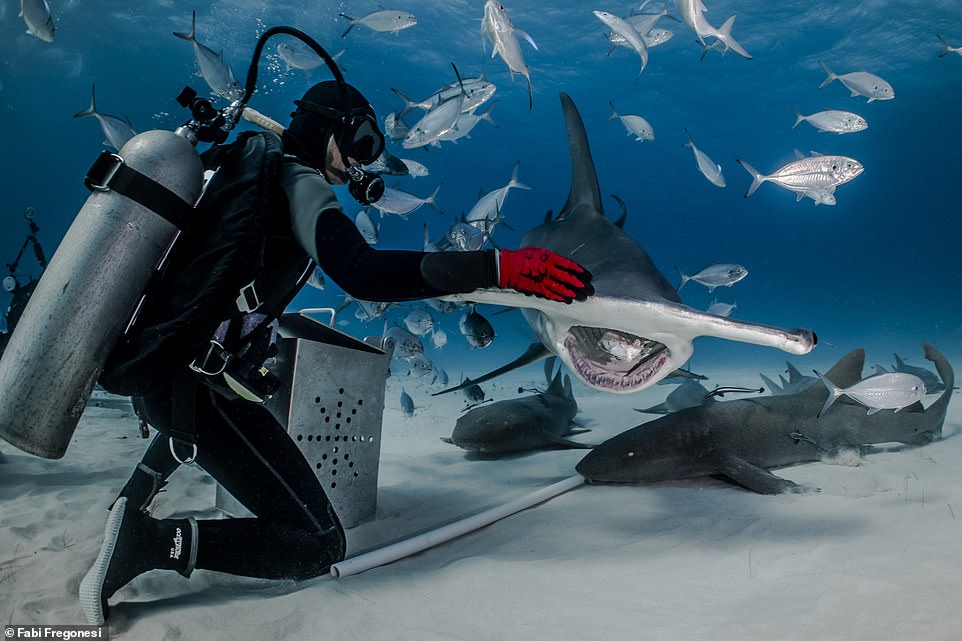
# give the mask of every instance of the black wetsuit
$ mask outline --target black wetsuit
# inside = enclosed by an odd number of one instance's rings
[[[265,407],[243,400],[231,401],[197,381],[195,395],[191,395],[196,434],[197,463],[257,517],[199,521],[196,567],[252,577],[296,579],[315,577],[344,556],[344,533],[316,476],[288,434]],[[273,252],[304,251],[318,263],[328,276],[348,293],[361,300],[413,300],[497,285],[496,258],[491,251],[432,254],[413,251],[374,250],[367,244],[350,219],[341,210],[329,186],[317,172],[291,160],[285,164],[284,189],[289,201],[275,219]],[[122,493],[131,505],[146,510],[156,493],[180,464],[170,453],[167,437],[174,426],[175,393],[170,386],[141,398],[146,420],[159,431]],[[185,377],[192,376],[185,366]]]

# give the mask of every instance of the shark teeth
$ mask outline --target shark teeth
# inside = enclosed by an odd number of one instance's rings
[[[669,359],[667,347],[659,342],[612,329],[582,326],[571,326],[565,339],[565,346],[579,376],[588,384],[608,391],[629,392],[644,387]]]

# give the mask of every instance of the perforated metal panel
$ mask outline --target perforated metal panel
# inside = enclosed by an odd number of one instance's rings
[[[385,380],[389,372],[390,356],[379,349],[329,327],[301,317],[286,317],[282,320],[277,365],[271,368],[283,381],[282,387],[267,403],[268,408],[288,431],[313,469],[344,527],[352,527],[375,516],[381,430],[384,404]]]

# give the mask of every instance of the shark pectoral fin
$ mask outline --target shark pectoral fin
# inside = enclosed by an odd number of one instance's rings
[[[763,494],[775,494],[806,491],[805,489],[792,481],[776,476],[767,470],[747,461],[732,453],[726,453],[717,457],[717,461],[719,472],[736,483],[752,491]]]
[[[546,443],[570,449],[593,449],[597,445],[580,443],[551,433],[543,430],[541,434]]]
[[[464,389],[470,386],[482,383],[508,372],[546,357],[552,353],[540,343],[532,343],[522,355],[513,361],[495,370],[476,378],[464,382],[457,386],[446,389],[431,395],[436,396]]]

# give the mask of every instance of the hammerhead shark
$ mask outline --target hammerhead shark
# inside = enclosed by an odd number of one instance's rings
[[[684,364],[693,354],[693,340],[699,336],[709,336],[778,348],[793,354],[806,354],[815,346],[816,336],[807,329],[790,330],[718,316],[683,305],[675,289],[655,265],[645,249],[604,215],[598,180],[582,118],[569,95],[560,94],[568,134],[573,177],[567,200],[556,218],[530,230],[522,239],[522,246],[540,246],[572,259],[592,272],[595,294],[583,301],[566,304],[528,296],[508,290],[483,289],[447,297],[452,300],[518,307],[539,339],[519,359],[472,381],[479,383],[554,353],[585,385],[603,392],[632,393],[654,384]]]
[[[899,443],[911,446],[923,445],[940,438],[954,382],[954,372],[947,359],[931,345],[923,344],[925,357],[934,363],[945,387],[941,396],[926,408],[919,402],[895,412],[888,410],[867,414],[863,405],[851,402],[836,403],[819,418],[819,411],[829,394],[825,385],[817,380],[795,393],[712,403],[681,410],[630,429],[602,443],[580,461],[575,468],[591,483],[640,483],[720,474],[748,489],[766,494],[806,490],[792,481],[773,475],[769,469],[816,461],[834,456],[844,451],[872,452],[872,444]],[[826,374],[829,379],[847,387],[859,381],[864,363],[864,350],[858,349],[844,357]]]

